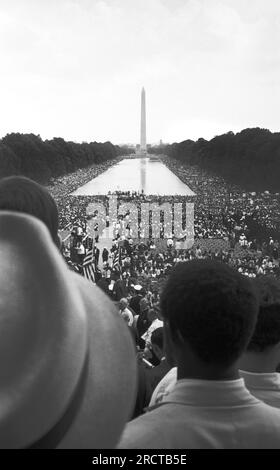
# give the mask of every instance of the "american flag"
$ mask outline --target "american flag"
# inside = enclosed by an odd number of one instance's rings
[[[93,248],[89,250],[86,255],[83,262],[83,276],[94,283],[95,283],[95,272],[94,259]]]
[[[119,246],[115,253],[115,256],[113,260],[113,268],[116,270],[120,271],[122,260],[122,251],[120,246]]]

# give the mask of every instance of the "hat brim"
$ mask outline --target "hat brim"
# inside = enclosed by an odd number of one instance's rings
[[[14,339],[13,344],[8,340],[5,330],[1,332],[2,380],[0,388],[4,404],[0,411],[0,448],[114,448],[124,427],[131,415],[136,393],[136,371],[135,348],[128,329],[108,297],[97,287],[79,275],[70,271],[55,246],[45,226],[33,217],[15,213],[0,212],[0,251],[2,262],[1,291],[1,301],[5,308],[2,312],[3,322],[10,337]],[[81,391],[78,402],[76,398],[76,388]]]
[[[135,402],[136,386],[136,367],[134,347],[131,336],[126,326],[112,303],[102,291],[77,275],[73,273],[89,309],[94,305],[94,310],[88,317],[88,333],[89,361],[87,383],[83,400],[75,421],[60,443],[58,448],[113,448],[117,443],[126,423],[131,416]]]

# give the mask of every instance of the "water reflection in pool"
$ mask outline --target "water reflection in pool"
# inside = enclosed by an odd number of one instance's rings
[[[142,191],[146,194],[153,195],[181,195],[190,196],[194,195],[193,191],[160,161],[152,161],[147,158],[136,158],[134,159],[124,159],[101,174],[74,192],[73,195],[81,196],[92,195],[106,195],[110,191]]]

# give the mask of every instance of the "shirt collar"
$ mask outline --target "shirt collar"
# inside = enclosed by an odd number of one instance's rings
[[[253,373],[246,371],[240,370],[240,375],[244,380],[246,386],[250,389],[259,389],[276,390],[280,390],[280,374],[276,372],[272,373]]]
[[[250,392],[246,389],[243,378],[238,378],[240,379],[225,381],[220,381],[189,379],[178,380],[172,392],[166,396],[162,403],[169,402],[193,406],[216,407],[251,405],[260,402],[256,398],[252,396]]]

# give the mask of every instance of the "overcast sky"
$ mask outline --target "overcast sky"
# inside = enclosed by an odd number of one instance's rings
[[[279,132],[280,124],[280,0],[35,0],[0,0],[0,137],[10,132],[32,132],[46,138],[58,136],[79,142],[86,141],[138,142],[140,134],[140,89],[145,85],[147,104],[147,141],[153,143],[159,141],[170,142],[199,137],[209,138],[230,130],[237,131],[247,127],[261,126]]]

